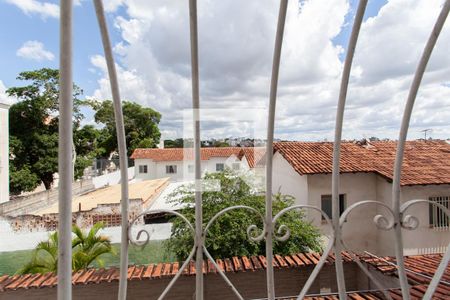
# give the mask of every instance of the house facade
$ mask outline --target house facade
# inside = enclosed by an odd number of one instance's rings
[[[9,201],[9,105],[0,103],[0,203],[3,203]]]
[[[178,148],[156,149],[149,149],[137,148],[130,157],[135,160],[135,178],[139,180],[152,179],[168,177],[173,181],[193,180],[194,176],[194,161],[192,148]],[[241,147],[209,147],[201,149],[201,168],[202,174],[223,171],[226,167],[235,170],[244,170],[249,169],[249,165],[246,154]]]
[[[273,176],[273,188],[284,194],[295,196],[297,204],[305,204],[319,207],[331,217],[332,206],[331,197],[332,143],[287,142],[274,144]],[[372,200],[391,205],[392,177],[396,146],[396,142],[343,143],[341,150],[340,203],[341,211],[353,204],[365,200]],[[415,199],[428,199],[439,203],[449,208],[450,186],[450,145],[445,141],[407,141],[401,183],[401,203]],[[367,251],[383,255],[393,255],[395,246],[393,232],[376,229],[373,219],[378,213],[390,218],[389,211],[378,205],[371,204],[361,206],[353,210],[343,227],[343,239],[351,250]],[[420,204],[409,209],[408,214],[418,217],[419,225],[415,231],[403,230],[404,248],[406,254],[413,254],[425,252],[441,251],[450,243],[450,233],[449,220],[439,208],[426,204]],[[326,234],[330,230],[325,221],[318,213],[308,212],[308,218]]]

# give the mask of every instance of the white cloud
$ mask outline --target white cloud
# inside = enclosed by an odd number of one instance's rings
[[[1,79],[0,82],[0,103],[2,103],[10,105],[15,103],[16,102],[16,98],[8,96],[6,93],[7,88],[6,87],[2,81]]]
[[[391,0],[373,17],[364,22],[356,54],[349,91],[348,108],[345,115],[344,138],[358,138],[372,136],[396,138],[407,93],[416,64],[440,8],[440,2]],[[278,96],[276,129],[278,137],[288,139],[319,140],[332,139],[342,64],[340,59],[343,49],[332,42],[345,26],[345,16],[351,11],[347,0],[315,0],[302,2],[300,9],[297,1],[290,1],[283,47]],[[151,1],[125,0],[121,2],[128,15],[116,17],[114,23],[123,40],[115,46],[119,66],[118,70],[123,98],[154,108],[162,113],[161,129],[167,133],[181,135],[182,109],[191,107],[190,59],[188,5],[181,1]],[[235,1],[200,1],[198,5],[200,53],[201,105],[206,108],[267,108],[270,77],[278,4],[273,1]],[[442,112],[450,96],[450,57],[446,53],[450,40],[450,27],[446,25],[431,61],[420,92],[412,120],[411,137],[419,137],[422,127],[433,127],[435,137],[447,137],[450,127],[448,115]],[[99,98],[111,98],[103,56],[93,56],[91,62],[102,74],[98,88],[92,96]],[[237,133],[232,126],[221,128],[205,128],[205,136],[221,133],[226,137]]]
[[[33,60],[39,61],[48,60],[52,61],[54,58],[54,54],[51,52],[45,49],[43,43],[36,41],[26,41],[22,46],[22,47],[17,50],[16,54],[17,56]]]
[[[26,14],[29,15],[36,14],[40,15],[44,19],[48,17],[59,18],[59,6],[56,4],[48,2],[44,2],[35,0],[4,0],[7,2],[14,5],[20,9]]]

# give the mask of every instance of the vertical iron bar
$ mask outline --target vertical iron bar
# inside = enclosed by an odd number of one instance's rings
[[[347,50],[341,82],[336,118],[335,133],[333,149],[332,189],[332,218],[335,235],[335,256],[336,274],[340,299],[346,299],[346,295],[345,280],[341,252],[343,248],[341,240],[341,229],[339,225],[340,210],[339,193],[340,156],[340,152],[342,133],[343,121],[349,78],[357,41],[367,3],[367,0],[360,0],[354,22]]]
[[[128,251],[129,242],[128,235],[128,205],[129,200],[128,183],[128,166],[127,151],[124,124],[119,87],[115,65],[107,26],[105,18],[103,4],[101,0],[94,0],[95,8],[101,34],[109,76],[114,106],[114,112],[118,145],[121,180],[121,241],[120,264],[120,276],[118,298],[120,300],[125,300],[127,292]]]
[[[446,0],[439,15],[422,54],[421,58],[416,70],[408,96],[403,116],[398,142],[394,167],[392,198],[392,203],[395,220],[395,225],[394,229],[395,233],[395,253],[397,261],[398,271],[402,292],[403,299],[407,300],[410,299],[409,287],[405,270],[403,254],[403,244],[401,228],[400,198],[401,170],[403,160],[405,144],[412,112],[414,104],[421,81],[433,49],[447,17],[450,9],[450,0]]]
[[[70,300],[72,297],[72,241],[71,237],[72,215],[72,184],[73,178],[72,155],[72,145],[73,137],[72,126],[73,104],[72,52],[72,0],[60,1],[60,76],[59,83],[60,87],[59,102],[59,136],[58,168],[59,180],[58,209],[59,213],[58,230],[58,276],[57,297],[61,300]]]
[[[273,60],[270,90],[267,139],[266,151],[267,155],[266,168],[266,191],[265,200],[266,212],[265,216],[266,230],[266,249],[267,271],[267,285],[268,299],[271,300],[275,299],[275,293],[273,267],[273,225],[272,220],[273,216],[272,209],[272,176],[273,154],[273,143],[274,131],[275,113],[277,92],[279,72],[280,61],[286,15],[288,0],[281,0],[280,3],[277,28],[275,42]]]
[[[201,175],[200,146],[200,123],[199,114],[200,116],[199,83],[198,54],[198,39],[197,16],[197,0],[189,0],[190,24],[190,35],[191,57],[192,90],[193,115],[194,133],[194,144],[195,166],[195,243],[197,248],[196,251],[196,299],[199,300],[203,299],[203,251],[202,208]]]

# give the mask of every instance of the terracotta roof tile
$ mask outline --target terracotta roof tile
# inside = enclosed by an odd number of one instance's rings
[[[401,185],[447,184],[450,184],[450,145],[445,141],[440,140],[424,141],[406,141],[404,160],[402,170]],[[341,152],[340,171],[343,173],[360,172],[374,172],[392,181],[394,163],[397,144],[397,141],[378,141],[363,145],[351,142],[343,142],[341,148]],[[280,153],[292,166],[296,172],[302,175],[313,174],[327,174],[332,172],[332,157],[333,143],[329,142],[279,142],[274,144],[274,150]]]
[[[142,274],[142,278],[144,279],[147,279],[151,278],[152,273],[154,266],[153,264],[152,264],[148,266]]]
[[[405,262],[408,278],[412,287],[411,292],[412,298],[421,299],[443,256],[441,253],[432,255],[405,256]],[[45,274],[32,274],[8,276],[0,276],[0,291],[10,290],[25,289],[36,287],[49,287],[57,284],[57,276],[53,273]],[[128,271],[128,280],[146,280],[158,278],[175,276],[181,264],[177,263],[167,263],[151,264],[147,266],[129,266]],[[231,259],[215,260],[219,267],[227,272],[238,272],[265,269],[267,262],[264,256],[255,256],[251,257],[235,257]],[[73,285],[92,284],[117,280],[119,276],[119,271],[116,267],[108,269],[88,269],[73,273],[72,281]],[[286,256],[274,255],[274,263],[280,268],[295,268],[316,264],[320,258],[320,253],[301,253]],[[359,259],[388,276],[396,276],[396,268],[392,265],[396,259],[392,257],[379,257],[368,255],[358,255]],[[383,299],[382,295],[376,292],[353,292],[348,294],[349,299]],[[448,299],[450,289],[448,285],[440,284],[434,296],[435,299]],[[183,272],[184,275],[195,275],[195,262],[191,261]],[[210,261],[203,264],[203,271],[207,273],[217,271]],[[393,289],[389,292],[394,299],[401,299],[401,292],[397,289]],[[308,297],[305,299],[337,299],[335,295]],[[444,278],[447,282],[450,275],[450,266],[448,266]],[[352,256],[343,251],[344,261],[348,261]],[[326,260],[330,262],[334,261],[334,256],[330,255]],[[287,297],[279,299],[292,299]]]
[[[155,161],[172,161],[193,160],[193,148],[168,148],[164,149],[152,148],[136,148],[131,156],[132,159],[151,159]],[[228,157],[234,155],[239,158],[243,156],[242,148],[238,147],[210,147],[208,148],[201,148],[201,160],[208,160],[212,157]]]

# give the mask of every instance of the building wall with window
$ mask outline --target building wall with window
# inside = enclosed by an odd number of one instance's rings
[[[350,250],[369,251],[379,255],[394,255],[394,236],[392,231],[384,231],[376,228],[373,219],[377,214],[390,217],[389,211],[379,206],[372,204],[366,204],[353,209],[343,227],[343,240],[349,246]],[[323,208],[323,199],[331,196],[331,174],[319,174],[299,175],[282,155],[276,152],[273,161],[273,192],[280,190],[284,194],[288,194],[296,197],[296,204],[306,204],[318,207],[326,211],[330,209],[329,205]],[[403,230],[404,249],[406,254],[428,253],[434,250],[440,251],[450,243],[450,235],[449,220],[436,209],[430,211],[430,206],[426,203],[411,207],[408,211],[412,215],[418,217],[419,225],[415,231]],[[356,172],[354,173],[343,173],[340,177],[340,193],[344,200],[346,208],[357,202],[365,200],[375,200],[391,206],[392,184],[385,178],[370,172]],[[439,196],[440,202],[450,208],[450,203],[442,197],[450,196],[450,185],[424,185],[402,186],[401,193],[401,202],[417,199],[428,199]],[[310,220],[321,229],[323,234],[328,234],[330,230],[326,223],[318,213],[310,211],[307,215]],[[432,213],[442,216],[430,220]]]
[[[0,203],[3,203],[9,201],[9,106],[0,102]]]
[[[448,225],[448,218],[444,221],[433,225],[430,219],[430,204],[423,203],[411,207],[406,213],[418,218],[419,224],[417,229],[413,231],[407,230],[402,230],[405,254],[414,254],[421,253],[429,248],[428,252],[433,252],[433,249],[441,249],[450,243],[450,231]],[[421,199],[427,199],[434,197],[450,196],[450,185],[417,185],[413,186],[403,186],[401,190],[401,204],[410,200]],[[378,231],[377,235],[378,247],[377,252],[381,255],[393,255],[395,246],[393,232]],[[377,178],[377,190],[378,200],[391,206],[391,199],[392,184],[380,177]]]
[[[135,159],[135,178],[139,180],[153,179],[170,177],[172,181],[192,180],[194,177],[194,161],[189,160],[183,161],[160,161],[156,162],[150,159]],[[219,171],[223,168],[232,168],[245,170],[249,168],[247,162],[241,160],[233,155],[229,157],[213,157],[208,160],[201,161],[201,166],[202,174],[208,172],[210,173]],[[147,166],[146,171],[148,172],[145,172],[145,166]]]
[[[376,208],[374,205],[366,206],[355,208],[348,217],[348,221],[343,226],[343,238],[345,243],[349,246],[350,250],[372,250],[376,249],[376,245],[377,229],[372,221],[376,213]],[[358,202],[365,200],[376,200],[376,175],[371,173],[346,173],[341,175],[339,192],[344,201],[344,207],[346,208]],[[321,208],[326,211],[328,207],[322,207],[323,199],[328,200],[331,193],[331,174],[318,174],[314,175],[303,175],[308,177],[308,204]],[[309,215],[312,219],[314,224],[320,227],[323,233],[329,233],[330,229],[325,220],[317,213],[310,213]]]

